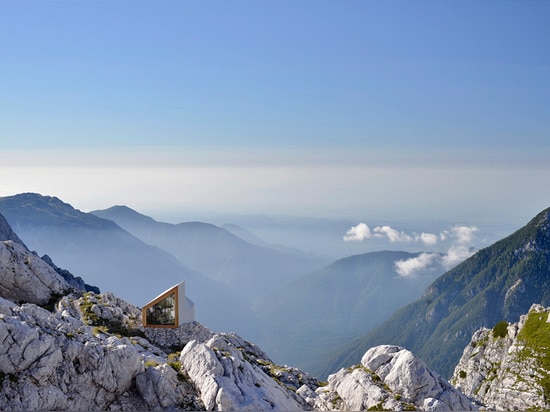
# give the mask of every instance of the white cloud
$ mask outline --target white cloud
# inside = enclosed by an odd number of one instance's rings
[[[475,232],[479,230],[477,226],[455,225],[449,230],[443,230],[438,234],[423,232],[419,234],[416,233],[408,234],[406,232],[395,229],[388,225],[375,227],[371,232],[368,226],[364,223],[361,223],[347,231],[344,240],[349,241],[360,241],[365,239],[374,237],[379,238],[386,238],[391,242],[421,242],[428,246],[432,246],[436,244],[440,241],[452,241],[456,243],[464,245],[472,242],[475,236]]]
[[[446,269],[450,269],[463,261],[473,255],[476,252],[470,248],[463,245],[454,245],[449,248],[447,252],[442,258],[442,263]]]
[[[361,241],[372,236],[370,229],[365,223],[359,223],[359,224],[351,228],[347,231],[345,236],[343,237],[344,241]]]
[[[476,251],[463,245],[454,245],[449,248],[445,254],[441,254],[428,252],[422,253],[415,257],[394,262],[395,269],[399,276],[406,277],[413,277],[424,271],[437,268],[438,267],[443,270],[448,270],[454,267],[474,254]]]
[[[396,271],[400,276],[405,277],[413,277],[418,274],[418,272],[428,269],[432,265],[436,263],[440,259],[440,255],[436,253],[422,253],[417,256],[409,259],[399,260],[394,263]]]
[[[362,240],[366,238],[376,237],[377,238],[386,238],[391,242],[412,242],[414,241],[421,242],[427,245],[435,245],[438,241],[438,236],[431,233],[425,233],[423,232],[419,235],[415,233],[411,234],[407,234],[406,232],[395,229],[390,226],[378,226],[374,228],[372,234],[367,225],[362,223],[354,227],[353,227],[346,233],[345,240]],[[366,231],[366,235],[358,236],[365,233]]]
[[[391,242],[409,242],[414,240],[414,238],[408,235],[402,231],[401,232],[388,226],[384,226],[380,227],[375,227],[374,232],[376,237],[382,237],[386,236]]]
[[[459,243],[464,244],[469,243],[474,239],[474,234],[478,229],[477,227],[473,226],[456,225],[451,228],[453,235]]]
[[[438,241],[438,236],[434,234],[430,233],[426,233],[422,232],[418,237],[418,239],[422,242],[427,245],[435,245]]]

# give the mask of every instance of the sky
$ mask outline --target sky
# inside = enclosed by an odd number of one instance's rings
[[[257,0],[145,1],[19,1],[0,0],[0,197],[30,191],[58,197],[84,211],[125,204],[149,215],[184,220],[190,216],[220,213],[356,218],[356,222],[440,219],[451,222],[526,222],[550,203],[550,1],[392,1]]]

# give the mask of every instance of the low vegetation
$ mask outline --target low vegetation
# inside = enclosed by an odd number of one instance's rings
[[[494,326],[492,330],[493,337],[496,339],[497,338],[503,338],[507,336],[507,334],[508,322],[505,321],[501,321]]]
[[[143,332],[138,329],[129,328],[118,321],[106,319],[99,316],[94,312],[93,307],[99,303],[92,301],[91,297],[95,296],[98,301],[101,301],[101,295],[96,295],[92,292],[84,292],[82,295],[82,299],[80,303],[80,308],[84,322],[91,326],[95,326],[94,330],[95,330],[94,334],[101,332],[115,335],[119,337],[144,336]]]
[[[524,342],[525,346],[518,354],[522,359],[535,358],[538,368],[537,380],[543,391],[543,395],[547,400],[550,396],[550,323],[548,323],[549,312],[541,312],[531,311],[527,318],[524,326],[518,335],[518,340]]]

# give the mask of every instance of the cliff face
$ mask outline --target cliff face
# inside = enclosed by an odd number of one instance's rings
[[[476,398],[490,409],[505,410],[548,409],[550,405],[550,310],[539,305],[533,305],[528,314],[521,317],[518,323],[508,324],[502,321],[492,329],[482,328],[473,335],[469,345],[465,348],[462,357],[455,369],[451,382],[466,395]]]
[[[14,302],[28,302],[43,305],[47,303],[54,297],[61,294],[70,289],[70,286],[52,267],[32,253],[22,244],[9,240],[7,241],[0,241],[0,279],[1,277],[0,297],[8,299]]]

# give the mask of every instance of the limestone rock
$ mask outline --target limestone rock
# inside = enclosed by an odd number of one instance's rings
[[[0,405],[3,410],[59,410],[63,409],[82,410],[105,409],[121,395],[130,389],[136,376],[144,371],[144,366],[139,355],[129,340],[106,335],[94,336],[86,325],[75,320],[68,321],[59,313],[54,314],[32,304],[11,306],[1,301],[3,310],[0,316],[0,371],[2,371],[2,390],[0,394]],[[73,329],[74,325],[79,325],[79,329]],[[11,313],[6,313],[8,308]]]
[[[11,227],[3,215],[0,214],[0,241],[12,241],[19,244],[23,246],[28,250],[26,246],[23,242],[12,229]]]
[[[194,322],[183,323],[177,328],[145,328],[144,333],[148,340],[160,347],[168,350],[175,347],[182,348],[193,339],[201,343],[206,342],[214,336],[214,333],[195,320]]]
[[[70,285],[50,266],[35,255],[29,252],[24,245],[9,240],[0,242],[0,296],[14,302],[28,302],[43,305],[49,302],[52,296],[59,295],[70,289]]]
[[[75,303],[78,307],[83,318],[89,325],[106,326],[113,328],[119,328],[127,330],[134,329],[139,329],[141,326],[141,312],[138,308],[119,298],[110,292],[99,294],[88,292],[82,294]]]
[[[454,388],[440,376],[429,369],[422,361],[407,350],[396,346],[383,345],[369,349],[364,355],[360,364],[354,367],[342,369],[335,374],[329,376],[328,385],[317,389],[316,393],[317,397],[312,402],[316,409],[325,410],[338,410],[342,409],[355,410],[408,410],[414,409],[435,411],[440,410],[476,410],[475,406],[469,399]]]
[[[550,376],[550,353],[548,349],[548,340],[550,336],[550,325],[548,321],[550,314],[550,308],[545,308],[539,305],[533,305],[528,314],[521,317],[518,323],[509,324],[499,332],[496,325],[493,330],[485,328],[476,331],[455,369],[451,382],[460,390],[467,395],[475,398],[488,408],[500,410],[515,410],[538,409],[544,410],[550,408],[548,380]],[[542,339],[537,342],[537,335]]]
[[[302,410],[307,406],[303,400],[285,385],[276,381],[265,372],[258,363],[258,358],[267,363],[271,362],[268,358],[258,357],[260,353],[252,346],[236,335],[228,334],[220,334],[213,336],[207,343],[201,343],[194,341],[189,342],[182,351],[180,359],[182,367],[186,370],[190,378],[199,390],[202,402],[207,410],[238,410],[242,411],[273,410]]]

